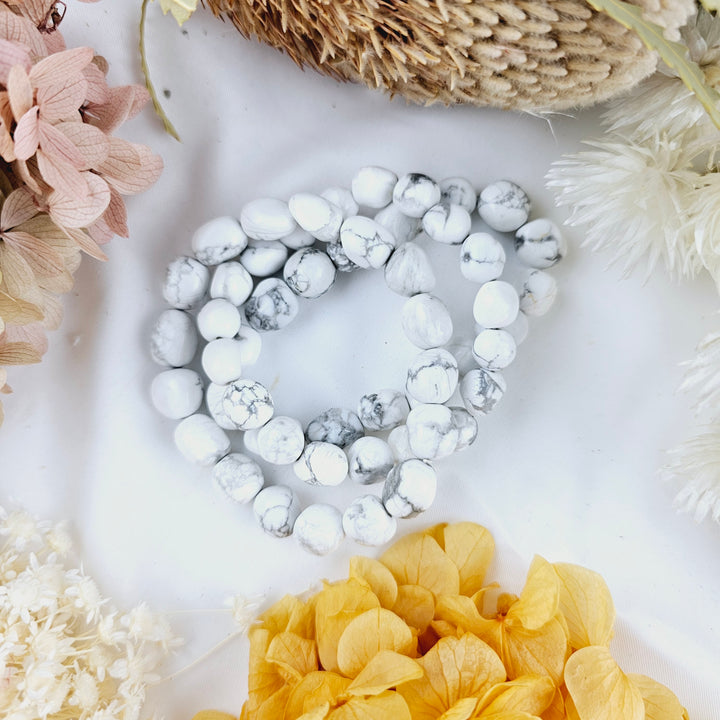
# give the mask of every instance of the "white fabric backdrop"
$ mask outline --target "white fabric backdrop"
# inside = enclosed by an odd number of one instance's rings
[[[167,261],[188,250],[191,230],[214,215],[236,214],[247,199],[346,184],[362,164],[382,164],[401,172],[419,170],[437,177],[464,174],[478,186],[507,176],[527,187],[537,212],[562,220],[542,182],[550,163],[597,131],[596,112],[547,120],[483,109],[413,107],[360,87],[343,85],[297,68],[279,53],[245,39],[201,10],[182,31],[152,5],[148,25],[152,76],[184,142],[169,139],[149,109],[122,130],[124,136],[150,145],[165,158],[166,170],[154,189],[129,201],[131,239],[112,241],[106,266],[86,259],[66,304],[66,318],[41,366],[13,370],[0,442],[0,503],[16,503],[51,519],[69,518],[87,569],[97,578],[104,593],[126,607],[144,599],[166,612],[215,608],[230,594],[264,594],[271,601],[323,578],[341,578],[356,547],[347,543],[330,558],[315,559],[293,543],[264,537],[251,521],[250,508],[229,505],[210,484],[207,472],[188,466],[172,446],[172,422],[160,419],[149,405],[147,387],[157,368],[147,355],[149,328],[163,307],[159,287]],[[605,575],[620,615],[613,650],[626,670],[647,673],[674,689],[695,720],[720,718],[720,528],[709,521],[697,525],[671,508],[674,491],[657,477],[666,450],[691,432],[689,400],[676,394],[682,360],[691,358],[696,341],[716,325],[717,293],[708,281],[675,286],[662,273],[623,280],[598,257],[579,247],[580,234],[568,232],[572,251],[556,270],[562,296],[551,314],[532,323],[530,335],[506,375],[510,389],[495,413],[482,423],[480,439],[470,450],[440,464],[441,486],[435,506],[422,517],[402,524],[402,533],[436,522],[469,519],[485,524],[499,541],[494,576],[518,591],[533,554],[585,565]],[[362,392],[399,384],[412,349],[399,333],[400,298],[392,296],[377,273],[353,273],[315,304],[306,304],[294,325],[265,342],[262,372],[283,412],[307,420],[328,406],[354,405]],[[210,706],[238,713],[246,692],[247,647],[237,640],[187,674],[154,690],[153,701],[164,716],[180,720]],[[136,38],[140,3],[69,4],[63,30],[69,45],[91,44],[108,59],[113,85],[140,80]],[[198,613],[173,616],[189,643],[178,663],[195,657],[233,629],[228,617]],[[445,276],[440,293],[469,327],[470,283],[455,282],[454,251],[437,252]],[[329,491],[328,501],[348,502],[351,488]]]

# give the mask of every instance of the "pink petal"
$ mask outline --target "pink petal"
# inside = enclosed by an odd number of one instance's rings
[[[129,232],[127,222],[127,211],[123,200],[119,193],[113,188],[111,188],[111,198],[108,207],[102,217],[107,224],[110,231],[114,234],[124,237],[129,237]]]
[[[47,54],[47,50],[42,35],[31,21],[27,19],[6,11],[0,13],[0,38],[9,41],[15,42],[22,46],[26,47],[29,51],[31,59],[38,58],[44,58]]]
[[[0,117],[0,157],[7,162],[10,163],[16,159],[14,142],[4,120]]]
[[[41,119],[39,122],[38,128],[40,139],[40,147],[45,155],[54,157],[68,163],[78,170],[82,169],[85,163],[82,153],[66,135],[49,123]]]
[[[39,108],[35,105],[23,115],[18,122],[14,135],[16,157],[20,160],[28,160],[37,152],[40,138],[38,116]]]
[[[34,92],[27,73],[20,65],[15,65],[9,70],[7,86],[8,98],[14,119],[17,121],[34,105]]]
[[[45,58],[33,66],[30,71],[30,79],[36,87],[56,84],[59,78],[69,78],[82,73],[83,69],[92,61],[94,54],[93,49],[88,47],[79,47],[53,54]]]
[[[37,103],[44,119],[52,123],[75,118],[86,97],[88,85],[82,74],[76,74],[68,77],[63,81],[52,84],[46,84],[39,86],[37,94]]]
[[[163,168],[162,159],[145,146],[131,143],[120,138],[112,137],[110,141],[110,152],[106,161],[97,168],[110,185],[123,195],[130,195],[144,191],[156,181]]]
[[[96,259],[104,261],[107,260],[107,256],[103,252],[94,240],[82,229],[70,229],[66,230],[70,236],[74,239],[82,251]]]
[[[105,132],[109,134],[119,127],[133,112],[137,103],[134,85],[109,88],[107,102],[101,104],[89,103],[84,108],[87,121]]]
[[[87,182],[83,175],[71,164],[59,158],[46,154],[39,148],[36,155],[40,173],[44,181],[57,192],[72,198],[82,199],[86,197],[89,191]]]
[[[42,355],[48,350],[48,342],[43,327],[41,323],[33,323],[24,326],[8,325],[6,329],[5,340],[8,343],[27,343]]]
[[[16,173],[23,181],[28,188],[34,193],[39,196],[43,194],[43,189],[36,176],[35,172],[37,169],[34,164],[29,164],[25,161],[21,160],[16,160],[13,164],[13,168]]]
[[[55,222],[67,228],[83,228],[95,222],[108,208],[111,198],[110,189],[105,181],[94,173],[88,172],[82,173],[89,186],[89,193],[81,200],[75,197],[69,197],[57,192],[53,192],[48,199],[50,214]]]
[[[0,40],[0,82],[7,87],[8,78],[10,70],[15,66],[19,66],[29,73],[31,66],[31,61],[30,56],[26,48],[16,43],[5,40]]]
[[[109,90],[105,75],[95,62],[91,62],[83,71],[83,75],[88,84],[86,97],[86,101],[91,103],[102,104],[109,101]]]
[[[94,223],[86,228],[86,230],[90,237],[99,245],[105,244],[111,241],[115,234],[108,225],[104,215]]]
[[[3,231],[13,228],[30,219],[39,213],[34,201],[32,194],[25,188],[21,187],[10,193],[4,202],[0,211],[0,225]]]
[[[75,146],[83,157],[83,165],[78,169],[83,170],[94,168],[99,165],[107,158],[109,151],[109,142],[107,136],[97,128],[84,122],[65,122],[54,125],[56,129],[65,135]]]
[[[43,305],[44,317],[42,323],[43,327],[47,330],[54,330],[58,329],[61,323],[63,312],[62,304],[56,295],[46,291],[42,291],[43,301]]]
[[[20,253],[37,276],[46,277],[52,277],[62,274],[65,270],[65,264],[61,254],[38,238],[28,233],[20,231],[12,231],[3,234],[4,241]]]
[[[65,41],[61,33],[57,31],[53,32],[43,33],[43,37],[47,50],[47,54],[49,55],[61,52],[67,49]]]

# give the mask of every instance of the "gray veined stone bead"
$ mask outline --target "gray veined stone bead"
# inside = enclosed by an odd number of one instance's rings
[[[553,305],[557,294],[557,284],[554,278],[549,274],[540,270],[535,270],[528,275],[523,284],[520,296],[520,308],[524,314],[534,316],[540,316],[545,314]]]
[[[387,512],[394,517],[406,518],[413,517],[427,510],[434,501],[437,489],[437,476],[432,466],[418,459],[409,459],[398,464],[389,474],[383,489],[382,499]]]
[[[518,229],[515,236],[515,248],[518,258],[523,262],[532,267],[543,269],[549,268],[564,257],[567,251],[566,242],[559,228],[550,220],[542,218],[531,221]]]
[[[419,218],[412,218],[406,215],[393,203],[379,211],[374,217],[375,221],[390,231],[395,238],[398,246],[415,238],[419,233],[421,229],[421,223]]]
[[[334,186],[326,189],[319,195],[340,208],[342,213],[343,219],[352,216],[357,215],[359,211],[359,207],[350,190],[346,188]]]
[[[274,405],[270,394],[264,385],[253,380],[240,378],[228,384],[225,388],[222,400],[222,411],[237,428],[243,430],[252,430],[262,427],[272,418],[274,411]]]
[[[200,310],[197,317],[198,330],[203,338],[208,342],[222,337],[229,338],[234,337],[241,327],[241,314],[237,307],[228,300],[221,298],[209,300]]]
[[[531,208],[531,202],[526,192],[516,183],[506,180],[500,180],[485,187],[480,194],[477,207],[480,217],[493,229],[502,232],[510,232],[516,230],[527,222]]]
[[[343,450],[336,445],[326,442],[310,442],[306,446],[302,454],[293,467],[295,473],[299,479],[311,485],[334,486],[341,484],[348,474],[348,459]]]
[[[279,465],[286,465],[294,463],[302,454],[305,444],[301,424],[296,419],[286,416],[275,416],[258,429],[257,444],[260,456],[268,462]]]
[[[382,389],[377,392],[364,395],[360,398],[358,409],[358,415],[363,426],[368,430],[377,431],[391,429],[403,423],[410,409],[407,399],[404,394],[392,389]]]
[[[162,312],[156,321],[151,334],[150,349],[152,359],[160,365],[168,367],[181,367],[191,362],[197,350],[198,340],[195,323],[190,315],[182,310],[174,309],[169,309]]]
[[[343,527],[343,517],[339,510],[331,505],[323,503],[317,503],[308,506],[300,513],[294,523],[293,536],[302,548],[313,554],[322,556],[328,554],[336,549],[344,538],[345,534]]]
[[[353,539],[359,544],[367,546],[381,546],[390,541],[397,531],[397,520],[388,514],[380,499],[373,495],[366,495],[357,498],[350,504],[343,515],[343,528],[347,536]]]
[[[326,253],[314,248],[306,248],[296,251],[286,262],[283,272],[283,276],[290,289],[298,295],[310,299],[314,299],[322,295],[332,287],[335,281],[337,270],[332,260]]]
[[[411,458],[416,457],[411,448],[409,442],[409,433],[407,425],[400,425],[392,430],[388,436],[388,443],[391,448],[396,461],[400,462]]]
[[[430,460],[448,456],[454,452],[458,442],[459,432],[453,420],[452,413],[450,409],[444,405],[434,404],[423,404],[411,409],[407,419],[408,437],[410,449],[417,458]]]
[[[508,366],[514,359],[516,355],[516,343],[512,335],[504,329],[484,329],[476,336],[473,346],[473,355],[478,365],[488,370],[501,370]]]
[[[182,420],[177,426],[174,433],[174,440],[177,447],[185,458],[190,462],[201,466],[208,467],[214,464],[228,453],[230,449],[230,440],[224,431],[208,416],[200,413],[196,413]]]
[[[253,505],[253,510],[260,525],[265,532],[276,537],[287,537],[293,532],[293,528],[300,511],[298,499],[290,487],[280,485],[266,487],[260,491],[255,498]]]
[[[351,444],[364,435],[364,429],[359,417],[351,410],[343,408],[330,408],[313,419],[308,425],[306,431],[307,439],[312,442],[328,442],[343,448]]]
[[[297,226],[289,210],[287,203],[275,198],[260,198],[249,202],[241,209],[240,222],[243,230],[249,238],[260,240],[280,240],[294,231]]]
[[[410,342],[421,349],[427,349],[441,347],[449,342],[453,333],[453,324],[451,316],[445,304],[435,296],[425,293],[420,293],[409,298],[405,303],[401,311],[401,322],[404,333]]]
[[[229,418],[223,407],[223,400],[227,384],[219,384],[211,382],[208,386],[205,393],[205,399],[207,408],[210,415],[220,428],[227,430],[238,430],[239,426]]]
[[[373,208],[383,208],[391,202],[394,188],[397,182],[397,175],[392,171],[382,167],[374,166],[366,166],[358,170],[351,182],[352,196],[358,205]]]
[[[250,295],[253,289],[253,279],[249,272],[238,262],[230,261],[221,264],[216,267],[210,286],[210,298],[224,298],[238,307],[244,303]]]
[[[346,219],[343,223],[340,230],[340,240],[347,257],[354,263],[362,268],[379,268],[384,265],[397,245],[397,241],[390,231],[372,219],[358,215]]]
[[[260,466],[250,458],[240,453],[230,453],[213,466],[212,476],[215,483],[231,500],[242,504],[250,502],[264,486],[264,478]]]
[[[488,371],[481,368],[477,368],[467,373],[462,379],[460,385],[460,393],[466,408],[472,413],[485,415],[491,412],[502,398],[506,389],[506,383],[500,372]]]
[[[215,218],[201,225],[194,233],[191,240],[192,249],[196,258],[205,265],[214,266],[234,258],[245,249],[248,239],[236,218],[224,216]]]
[[[328,243],[325,249],[328,255],[339,272],[351,272],[359,267],[349,259],[341,243],[339,242],[335,242],[333,243]]]
[[[314,245],[316,239],[309,233],[301,228],[298,227],[291,233],[281,239],[282,244],[292,250],[296,250]]]
[[[434,348],[422,352],[417,355],[408,368],[406,388],[409,395],[420,403],[444,403],[451,397],[457,386],[459,373],[456,360],[448,351],[441,348]]]
[[[245,306],[245,315],[251,327],[258,331],[274,331],[286,327],[297,315],[299,308],[297,297],[283,280],[275,278],[268,278],[258,284]]]
[[[436,280],[432,266],[424,250],[414,242],[408,242],[396,248],[385,266],[385,281],[390,290],[398,294],[408,297],[421,293],[431,292],[435,288]]]
[[[463,276],[470,281],[482,284],[497,279],[502,275],[506,260],[506,254],[500,242],[490,234],[480,232],[469,235],[461,245],[460,261],[460,269]]]
[[[458,245],[466,239],[470,231],[471,225],[471,217],[469,212],[460,205],[444,203],[438,203],[432,207],[423,215],[422,224],[425,233],[432,239],[443,244]]]
[[[474,416],[468,412],[465,408],[451,407],[452,420],[458,431],[458,441],[454,452],[458,452],[472,445],[476,439],[478,434],[478,423]]]
[[[440,202],[441,190],[437,183],[426,175],[418,173],[409,173],[399,179],[393,191],[393,201],[403,213],[411,217],[420,218],[432,207]]]
[[[321,196],[310,193],[297,193],[290,198],[288,204],[290,212],[299,226],[308,232],[314,237],[323,242],[336,241],[343,218],[342,210],[337,206]]]
[[[477,202],[477,195],[473,186],[468,179],[460,177],[452,177],[441,180],[439,184],[441,191],[441,202],[453,203],[461,206],[470,213],[474,212]]]
[[[377,437],[368,436],[357,439],[348,449],[349,476],[353,482],[362,485],[367,485],[383,481],[396,462],[393,453],[388,443]]]
[[[185,256],[175,258],[167,267],[163,288],[163,296],[167,303],[177,309],[189,309],[202,299],[208,287],[209,281],[209,273],[208,268],[196,259]]]
[[[250,240],[247,247],[240,256],[239,260],[242,266],[254,277],[268,277],[282,268],[288,256],[288,248],[281,242],[277,240]]]

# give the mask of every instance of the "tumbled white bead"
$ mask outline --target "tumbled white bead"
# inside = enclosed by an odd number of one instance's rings
[[[478,212],[480,216],[491,228],[503,232],[515,231],[527,221],[531,207],[531,202],[525,191],[520,186],[513,182],[505,180],[501,180],[493,183],[482,190],[478,200]]]
[[[312,300],[322,295],[332,287],[335,281],[337,270],[333,262],[326,253],[314,248],[306,248],[296,251],[286,262],[283,271],[283,276],[290,289],[298,295]]]
[[[460,269],[463,276],[470,281],[482,284],[498,278],[502,275],[506,260],[506,253],[500,242],[490,234],[480,232],[469,235],[461,246],[460,261]]]
[[[437,183],[427,176],[419,173],[408,173],[400,178],[394,188],[392,197],[393,201],[403,213],[411,217],[420,218],[432,207],[440,202],[441,190]]]
[[[206,266],[195,259],[185,256],[180,256],[167,265],[163,289],[163,297],[172,307],[180,309],[189,309],[199,301],[204,296],[209,284],[209,272]]]
[[[511,323],[516,319],[519,309],[519,296],[514,287],[505,281],[493,280],[482,285],[477,292],[473,306],[473,315],[477,323],[485,328],[503,328]]]
[[[242,376],[242,348],[236,340],[228,338],[219,338],[208,343],[203,350],[201,360],[202,367],[206,375],[214,384],[226,384]]]
[[[357,498],[350,504],[343,515],[343,527],[346,535],[354,540],[359,544],[373,547],[383,545],[390,541],[397,531],[397,520],[388,514],[380,499],[373,495],[365,495]]]
[[[352,216],[357,215],[359,211],[359,207],[350,190],[346,188],[333,186],[320,193],[321,196],[338,207],[339,207],[342,213],[343,219]]]
[[[163,416],[173,419],[181,419],[195,413],[201,405],[203,397],[203,387],[201,379],[195,371],[184,368],[176,368],[159,373],[153,380],[151,384],[151,399],[154,406]]]
[[[374,217],[375,221],[390,231],[395,238],[398,246],[413,239],[419,234],[421,227],[421,223],[419,218],[412,218],[406,215],[393,203],[377,212]]]
[[[329,442],[342,448],[348,446],[364,435],[364,429],[359,417],[351,410],[344,408],[331,408],[316,417],[308,424],[306,432],[308,440],[312,442]]]
[[[373,220],[363,216],[353,216],[344,221],[340,230],[340,238],[342,246],[348,258],[359,267],[366,268],[378,268],[383,266],[396,246],[396,241],[393,235],[385,228]]]
[[[253,504],[253,511],[262,529],[267,533],[276,537],[286,537],[292,534],[294,525],[300,511],[298,499],[292,489],[283,485],[273,485],[265,488],[258,493]]]
[[[471,182],[467,179],[460,177],[452,177],[441,180],[439,184],[441,191],[441,201],[456,204],[461,206],[470,213],[474,212],[477,202],[477,194]]]
[[[404,422],[409,410],[409,404],[404,394],[392,389],[383,389],[376,392],[363,395],[360,399],[358,407],[358,415],[362,424],[366,429],[375,431],[391,429]]]
[[[453,407],[451,409],[453,422],[458,431],[458,441],[454,452],[458,452],[470,446],[476,440],[478,433],[478,423],[474,416],[468,412],[465,408]]]
[[[208,416],[200,413],[196,413],[182,420],[174,430],[174,442],[182,454],[188,461],[201,466],[211,466],[230,451],[230,440],[224,431]]]
[[[336,445],[326,442],[310,442],[306,446],[299,459],[295,462],[293,469],[298,478],[311,485],[334,486],[341,484],[348,474],[348,459],[343,450]]]
[[[302,454],[304,447],[304,437],[301,424],[296,419],[286,416],[275,416],[259,429],[257,438],[259,454],[266,461],[274,464],[283,465],[294,463]]]
[[[409,298],[405,303],[401,311],[401,322],[404,333],[410,342],[417,347],[424,349],[439,347],[444,345],[450,341],[453,331],[453,324],[451,316],[445,304],[435,296],[425,293],[421,293]]]
[[[503,328],[512,335],[518,347],[527,337],[529,330],[529,324],[527,315],[521,310],[520,310],[515,320],[509,325]]]
[[[398,462],[415,457],[409,443],[409,434],[407,426],[403,424],[393,429],[388,436],[388,443],[392,450],[395,458]]]
[[[535,268],[544,269],[551,267],[563,258],[567,251],[567,245],[563,235],[557,225],[548,219],[540,218],[527,223],[518,229],[515,236],[515,249],[518,257],[522,262]]]
[[[317,503],[307,506],[298,516],[294,525],[293,536],[303,549],[320,556],[327,555],[338,547],[345,535],[343,527],[343,517],[339,510],[332,505],[321,503]]]
[[[210,286],[210,298],[224,298],[234,305],[239,306],[243,304],[251,294],[253,287],[253,280],[250,274],[239,262],[231,261],[217,265]]]
[[[472,347],[474,340],[474,335],[462,333],[453,337],[446,347],[446,348],[455,358],[458,365],[458,370],[461,375],[476,367],[476,363],[472,353]]]
[[[229,383],[225,388],[222,401],[222,410],[229,420],[235,424],[238,429],[247,430],[254,430],[262,427],[272,418],[274,411],[274,404],[268,390],[260,383],[253,380],[241,378]]]
[[[195,257],[201,262],[206,265],[214,266],[236,257],[246,247],[248,238],[242,229],[238,220],[232,217],[225,216],[212,219],[199,227],[194,233],[191,240],[191,244]]]
[[[484,329],[476,336],[473,346],[473,355],[478,365],[489,370],[500,370],[510,365],[515,358],[517,348],[513,336],[504,329]]]
[[[342,209],[320,196],[310,193],[295,193],[288,201],[289,210],[298,225],[317,239],[323,242],[328,242],[337,240],[343,218]]]
[[[361,206],[372,208],[383,208],[391,202],[394,188],[397,182],[397,174],[385,168],[374,166],[367,166],[358,170],[351,182],[351,189],[354,200]]]
[[[429,464],[417,459],[410,459],[400,463],[390,472],[383,488],[382,501],[388,513],[393,517],[408,518],[413,517],[427,510],[434,501],[437,489],[437,477],[435,471]]]
[[[280,240],[281,243],[291,250],[297,250],[306,247],[312,246],[316,240],[311,234],[301,228],[298,227],[291,233]]]
[[[286,203],[278,199],[272,198],[260,198],[249,202],[242,208],[240,218],[242,228],[248,237],[260,240],[279,240],[293,232],[297,227]]]
[[[408,437],[409,445],[415,457],[425,459],[434,459],[448,456],[453,453],[457,445],[459,435],[458,430],[453,422],[451,410],[444,405],[434,404],[421,404],[411,410],[407,419]]]
[[[240,453],[230,453],[213,466],[212,476],[215,483],[229,498],[238,503],[244,504],[252,500],[264,486],[264,478],[260,466],[250,458]]]
[[[174,309],[169,309],[162,312],[156,321],[151,334],[150,349],[152,359],[160,365],[172,367],[181,367],[191,362],[197,350],[198,340],[195,324],[191,316],[182,310]]]
[[[553,305],[557,295],[557,284],[554,277],[543,271],[538,270],[530,273],[523,283],[520,296],[520,308],[525,314],[533,316],[540,316],[545,314]]]
[[[226,413],[223,407],[223,401],[227,384],[217,384],[211,382],[208,386],[205,395],[206,404],[208,411],[215,422],[222,428],[228,430],[236,430],[240,428],[232,421]]]
[[[447,401],[455,391],[458,381],[458,370],[457,361],[448,351],[441,348],[433,348],[422,352],[417,355],[408,368],[406,387],[407,393],[420,403],[442,403]]]
[[[288,255],[288,249],[282,242],[275,240],[250,240],[247,247],[240,256],[240,263],[250,274],[256,277],[267,277],[273,274],[283,267]]]
[[[260,356],[262,345],[262,339],[260,334],[250,326],[246,325],[242,325],[238,331],[234,339],[240,346],[240,362],[243,367],[250,366],[256,363]]]
[[[245,315],[251,327],[259,331],[274,331],[286,327],[297,315],[299,308],[297,297],[283,280],[276,278],[269,278],[259,282],[245,306]]]
[[[460,393],[466,408],[471,412],[485,415],[492,411],[503,396],[506,389],[506,383],[503,376],[498,371],[487,371],[481,368],[477,368],[467,373],[460,382]]]
[[[359,267],[349,259],[341,243],[339,242],[335,242],[333,243],[328,243],[325,249],[328,255],[339,272],[351,272]]]
[[[233,338],[241,327],[241,315],[237,307],[228,300],[221,298],[209,300],[200,310],[197,317],[198,329],[203,338],[208,341],[220,338]]]
[[[456,204],[438,203],[432,207],[423,215],[422,226],[425,232],[431,239],[444,244],[457,245],[463,242],[470,232],[471,224],[471,217],[469,212],[464,208]]]
[[[348,451],[348,472],[352,481],[358,484],[367,485],[383,481],[395,463],[393,452],[389,444],[378,437],[367,436],[359,439],[352,444]]]
[[[408,242],[399,246],[392,254],[385,267],[385,281],[388,287],[394,292],[404,296],[410,297],[419,293],[431,292],[435,288],[436,280],[432,266],[424,250],[414,242]]]

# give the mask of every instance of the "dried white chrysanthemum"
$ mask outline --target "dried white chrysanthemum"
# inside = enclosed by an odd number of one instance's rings
[[[695,407],[698,414],[706,412],[714,413],[713,420],[719,420],[720,410],[720,331],[708,335],[702,340],[696,349],[696,358],[684,364],[687,368],[685,377],[679,389],[684,392],[691,391],[697,392],[697,399]]]
[[[6,512],[0,507],[0,716],[6,720],[32,720],[43,718],[82,720],[138,720],[144,700],[147,685],[157,680],[156,670],[171,648],[178,644],[164,618],[151,613],[144,604],[122,615],[102,597],[94,581],[82,569],[67,567],[66,561],[71,550],[69,536],[63,527],[40,523],[23,511]]]

